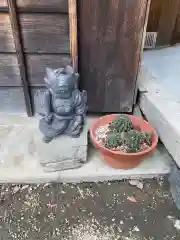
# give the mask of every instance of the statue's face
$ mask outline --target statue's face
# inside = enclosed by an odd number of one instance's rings
[[[57,87],[55,88],[55,92],[59,94],[61,94],[61,96],[69,94],[74,90],[74,86],[72,76],[70,75],[60,75],[57,80]]]
[[[70,66],[70,70],[67,71],[67,69],[54,69],[56,70],[47,69],[47,76],[45,79],[47,86],[53,94],[58,94],[60,98],[67,98],[71,97],[72,91],[73,91],[75,87],[75,83],[77,79],[77,77],[72,70]]]

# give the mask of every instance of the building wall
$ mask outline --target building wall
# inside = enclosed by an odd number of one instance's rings
[[[151,0],[151,2],[149,16],[147,28],[148,33],[149,32],[158,32],[159,28],[159,24],[162,12],[163,4],[165,4],[167,0]],[[174,25],[174,30],[173,28],[171,43],[175,44],[176,43],[180,43],[180,4],[179,6],[179,10],[176,19],[176,21]],[[171,1],[169,0],[168,0],[169,2]],[[168,17],[168,14],[167,15]]]
[[[156,32],[158,31],[159,23],[161,12],[163,1],[164,0],[151,0],[151,4],[150,7],[148,23],[147,27],[147,31],[150,32]]]
[[[59,68],[71,62],[69,44],[69,29],[68,6],[68,0],[49,0],[51,1],[43,0],[17,0],[20,24],[23,42],[26,62],[27,63],[28,79],[32,94],[37,88],[45,86],[43,81],[46,67]],[[7,0],[0,0],[0,77],[0,99],[3,100],[0,104],[0,111],[10,111],[15,109],[21,112],[21,108],[24,113],[24,105],[23,107],[24,100],[20,74],[13,36],[7,4]]]
[[[178,14],[176,23],[175,28],[173,34],[172,43],[180,43],[180,5],[179,8],[179,13]]]

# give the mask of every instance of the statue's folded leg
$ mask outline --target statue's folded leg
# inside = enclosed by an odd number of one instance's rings
[[[83,127],[83,117],[79,115],[77,116],[75,116],[71,122],[70,122],[68,127],[66,131],[64,132],[65,134],[70,136],[73,137],[79,137],[82,131]]]
[[[83,129],[83,127],[84,126],[80,125],[72,132],[71,132],[70,136],[75,138],[79,137]]]
[[[54,119],[51,123],[47,123],[44,119],[41,119],[39,124],[39,128],[42,133],[44,136],[43,140],[47,143],[48,142],[49,142],[54,138],[59,135],[60,135],[64,132],[67,127],[68,126],[67,121],[59,121],[56,119]]]

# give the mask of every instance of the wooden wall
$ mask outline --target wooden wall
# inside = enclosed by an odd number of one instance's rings
[[[78,6],[79,13],[78,17],[79,23],[79,67],[81,75],[81,85],[83,89],[87,90],[88,94],[88,110],[92,112],[103,112],[107,113],[114,112],[131,112],[133,107],[136,93],[136,83],[143,37],[144,31],[144,24],[146,20],[146,15],[149,4],[149,0],[133,0],[135,1],[123,0],[91,0],[93,1],[80,0]]]
[[[17,0],[20,24],[24,49],[24,53],[25,53],[30,86],[35,87],[43,86],[45,82],[43,82],[45,71],[45,67],[57,68],[65,65],[71,62],[69,51],[69,31],[68,8],[68,0],[53,0],[49,1],[45,0]],[[14,42],[6,0],[0,0],[0,77],[0,87],[21,87],[21,80],[20,75]]]
[[[179,5],[179,9],[177,18],[175,28],[173,32],[172,42],[173,44],[176,43],[180,43],[180,7]]]
[[[151,0],[151,4],[150,9],[148,22],[147,29],[148,32],[158,32],[159,36],[161,34],[160,39],[157,39],[158,43],[158,45],[163,45],[163,43],[169,41],[170,44],[180,43],[180,0]]]
[[[150,32],[157,32],[158,30],[160,17],[163,3],[164,0],[151,0],[149,15],[148,23],[147,27],[147,31]]]

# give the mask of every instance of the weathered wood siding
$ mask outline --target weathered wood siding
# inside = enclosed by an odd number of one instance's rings
[[[51,11],[55,12],[68,13],[68,0],[16,0],[18,6],[20,11],[33,11],[37,12],[40,11],[45,12],[43,11],[51,12]],[[3,9],[7,10],[7,1],[5,0],[0,0],[0,8]]]
[[[7,13],[0,13],[0,52],[3,53],[10,53],[15,52],[15,47],[12,32],[10,21],[9,14]]]
[[[158,40],[157,44],[160,45],[165,45],[163,44],[167,42],[172,43],[180,43],[180,1],[178,0],[151,0],[151,4],[150,9],[148,22],[147,29],[148,32],[158,32],[160,37]]]
[[[50,14],[44,13],[46,14],[20,14],[20,19],[22,34],[24,42],[24,52],[35,53],[69,53],[69,43],[68,20],[68,14]]]
[[[29,77],[29,81],[31,86],[44,86],[44,81],[43,83],[45,71],[46,66],[47,67],[54,68],[58,68],[59,66],[63,66],[71,63],[71,59],[70,56],[61,54],[53,55],[55,54],[44,54],[40,55],[36,54],[26,54],[26,59],[28,69]],[[0,86],[17,86],[15,87],[21,86],[20,74],[16,55],[14,54],[0,54]]]
[[[149,15],[148,23],[147,27],[147,31],[150,32],[157,32],[159,27],[159,22],[161,14],[162,7],[163,3],[164,0],[151,0]]]
[[[35,9],[37,10],[37,8],[44,10],[47,9],[47,11],[56,10],[58,12],[63,12],[68,13],[68,1],[66,0],[37,0],[17,0],[17,4],[19,7]]]
[[[88,91],[88,103],[89,111],[98,112],[131,112],[132,110],[136,88],[136,79],[139,66],[141,48],[142,44],[144,26],[148,2],[147,0],[138,0],[134,1],[122,0],[111,0],[105,1],[97,0],[80,0],[78,8],[79,12],[79,45],[80,49],[79,60],[79,66],[81,74],[82,83],[82,87]]]
[[[159,23],[158,33],[156,45],[159,46],[163,46],[170,45],[172,40],[173,35],[173,31],[174,31],[177,18],[178,14],[180,0],[167,0],[163,2],[161,15]]]
[[[0,87],[3,86],[20,86],[21,84],[20,73],[18,65],[18,63],[17,59],[16,54],[6,54],[0,53]]]
[[[177,18],[175,28],[173,32],[172,43],[180,43],[180,6],[179,4],[179,9]]]
[[[68,0],[53,0],[49,1],[45,0],[17,0],[18,12],[24,48],[23,49],[25,53],[30,86],[35,87],[44,86],[44,81],[45,67],[57,68],[65,65],[71,62],[69,44],[69,31],[68,8]],[[19,68],[16,55],[16,51],[12,31],[6,0],[0,0],[0,72],[1,76],[0,81],[0,87],[21,87],[21,82]]]
[[[29,79],[32,87],[33,86],[42,86],[44,85],[44,81],[45,67],[56,68],[63,66],[67,64],[71,64],[71,60],[70,56],[61,54],[53,55],[55,54],[45,54],[39,55],[27,54],[27,63],[28,67]]]

